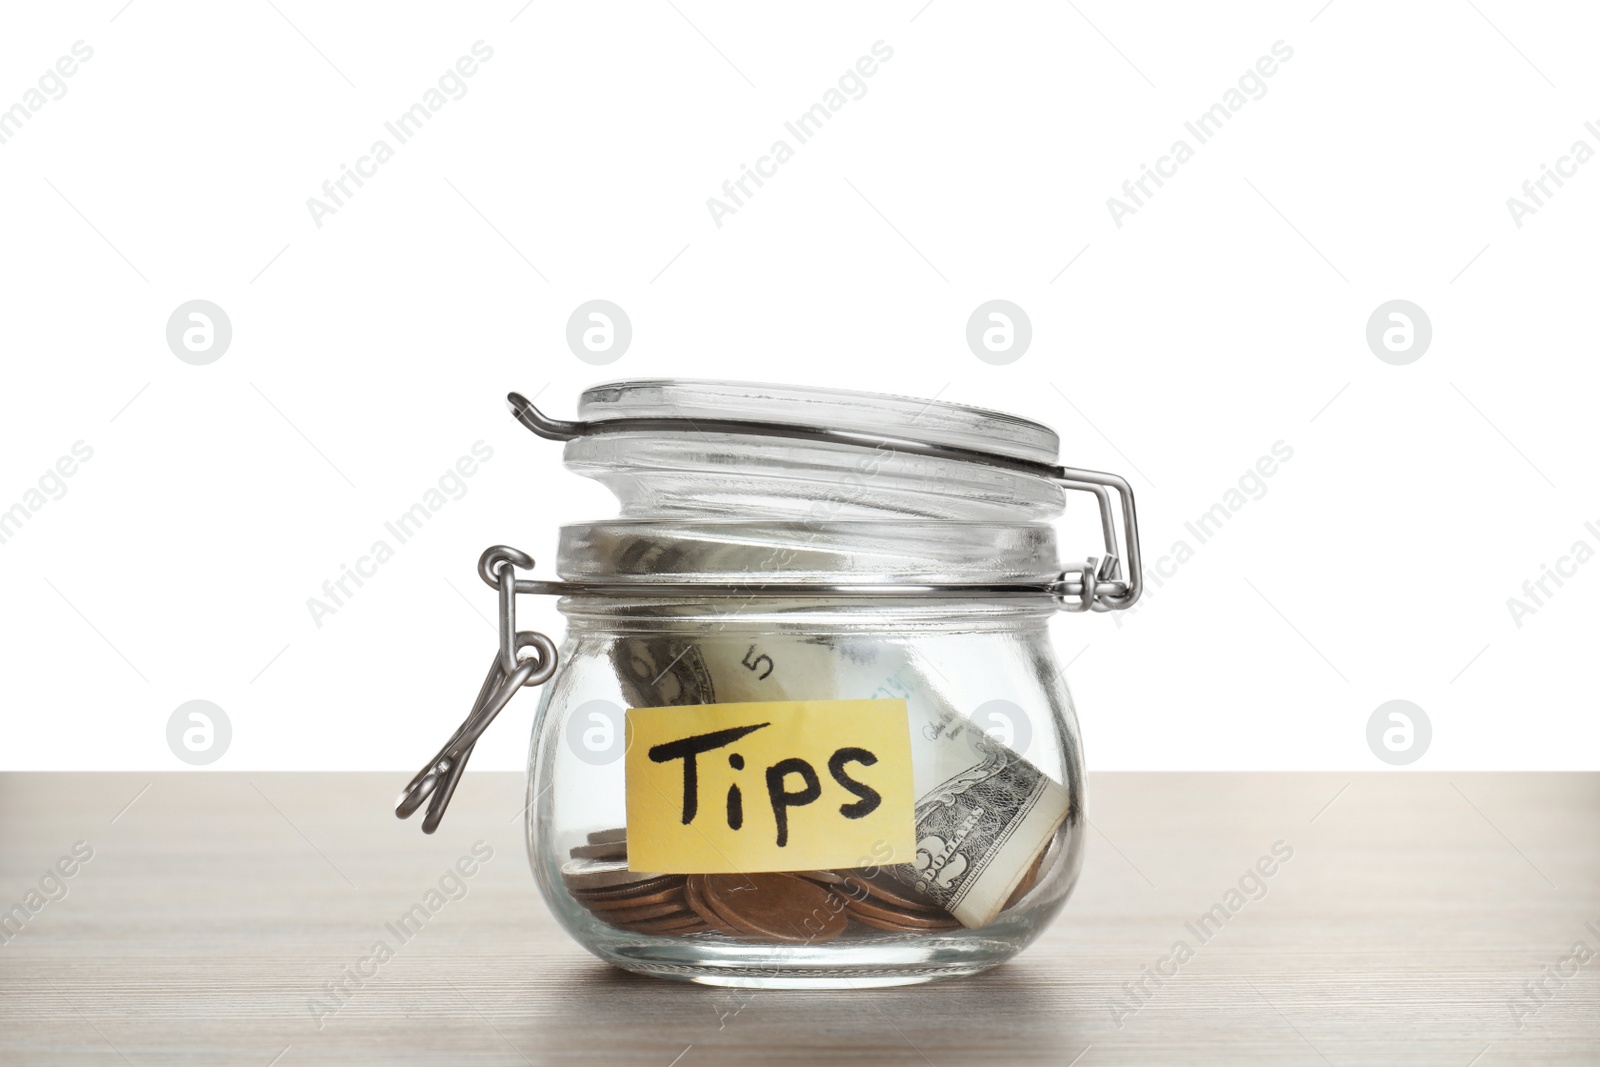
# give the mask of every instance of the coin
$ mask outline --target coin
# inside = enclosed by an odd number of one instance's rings
[[[852,918],[873,919],[880,923],[892,924],[902,928],[924,930],[954,929],[960,926],[959,921],[947,914],[937,916],[925,913],[895,910],[868,902],[851,899],[845,904]]]
[[[684,901],[684,890],[682,884],[675,884],[666,888],[644,893],[636,893],[620,896],[602,896],[574,895],[578,900],[591,910],[598,912],[626,910],[633,908],[672,903],[687,907]]]
[[[643,921],[663,919],[686,914],[685,905],[681,902],[675,901],[633,908],[616,909],[595,913],[611,924],[637,923]]]
[[[573,847],[570,851],[571,857],[577,859],[616,860],[625,860],[627,856],[626,842],[614,842],[612,843],[588,844]]]
[[[623,907],[637,905],[641,898],[675,890],[681,892],[684,883],[683,876],[665,876],[645,882],[612,890],[571,890],[573,897],[587,907],[604,909],[608,904]]]
[[[711,930],[728,935],[741,936],[741,931],[730,925],[706,903],[702,893],[706,875],[692,875],[687,878],[685,889],[685,898],[688,906]]]
[[[929,899],[918,900],[914,892],[883,877],[873,878],[860,871],[834,871],[833,890],[845,899],[850,916],[858,918],[864,914],[882,923],[894,924],[895,929],[935,930],[956,928],[960,922]]]
[[[574,859],[562,865],[561,874],[569,888],[575,890],[593,890],[636,885],[649,880],[668,877],[660,874],[634,871],[629,869],[625,861],[607,861],[583,859]]]
[[[839,899],[829,889],[795,875],[779,873],[717,874],[705,876],[699,888],[705,903],[729,925],[749,935],[786,942],[831,941],[844,931],[848,923],[842,908],[836,911],[828,906]]]
[[[857,922],[871,928],[887,932],[924,935],[940,932],[944,930],[953,930],[960,927],[959,921],[948,927],[917,927],[907,926],[881,920],[864,914],[852,912],[850,917]]]
[[[682,917],[623,924],[616,924],[618,928],[634,932],[662,936],[680,936],[685,934],[704,932],[711,929],[699,916],[689,913]]]
[[[853,872],[836,870],[811,870],[807,871],[792,872],[797,876],[812,881],[831,886],[846,885],[851,879]]]
[[[657,890],[683,884],[686,876],[679,874],[645,874],[641,872],[635,872],[641,880],[631,882],[594,886],[568,886],[576,893],[589,895],[606,896],[626,895],[630,893]]]
[[[949,915],[934,900],[911,889],[884,877],[872,878],[852,871],[850,882],[861,887],[873,897],[895,908],[923,912],[933,912],[941,916]]]
[[[643,926],[703,925],[703,921],[683,900],[636,909],[599,911],[592,913],[604,923],[623,928],[631,928]]]
[[[587,833],[587,842],[592,845],[613,844],[626,841],[626,828],[616,828],[597,831]]]

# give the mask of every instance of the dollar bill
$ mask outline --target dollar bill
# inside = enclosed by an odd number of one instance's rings
[[[834,674],[836,651],[825,639],[777,636],[713,635],[694,638],[672,635],[631,635],[618,638],[610,653],[625,698],[631,707],[661,707],[700,704],[837,698]]]
[[[896,697],[906,700],[911,721],[916,833],[916,855],[884,868],[897,879],[935,902],[971,929],[994,921],[1023,880],[1028,877],[1072,810],[1074,794],[1010,749],[996,741],[951,707],[917,662],[912,648],[878,638],[721,633],[705,635],[626,635],[618,638],[611,654],[625,698],[633,708],[725,702]]]
[[[896,878],[933,899],[969,928],[983,927],[995,919],[1048,846],[1071,810],[1071,793],[1019,755],[994,740],[963,718],[954,715],[935,726],[931,758],[924,757],[944,778],[926,792],[919,789],[915,810],[917,843],[914,861],[888,868]]]
[[[702,651],[696,643],[686,638],[667,635],[621,636],[611,648],[611,658],[623,696],[629,707],[661,707],[717,703],[717,689]]]
[[[902,697],[912,711],[912,748],[917,846],[913,860],[886,868],[895,878],[937,902],[970,929],[993,922],[1072,813],[1075,795],[1013,750],[992,738],[948,702],[931,672],[938,668],[924,664],[914,646],[874,637],[841,640],[836,658],[838,682],[851,695]]]

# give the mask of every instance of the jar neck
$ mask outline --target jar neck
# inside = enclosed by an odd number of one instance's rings
[[[662,520],[615,520],[563,527],[557,569],[563,580],[650,584],[690,582],[730,583],[775,582],[942,585],[1037,584],[1052,580],[1059,573],[1055,529],[1047,524],[920,521],[838,521]]]

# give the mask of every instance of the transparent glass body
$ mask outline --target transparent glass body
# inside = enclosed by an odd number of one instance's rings
[[[1022,950],[1058,913],[1079,875],[1084,829],[1084,773],[1075,712],[1048,637],[1049,599],[833,598],[803,585],[1043,582],[1059,573],[1050,519],[1062,510],[1061,491],[1047,480],[972,463],[909,456],[875,448],[691,431],[599,435],[568,443],[566,465],[609,484],[622,500],[622,519],[564,527],[557,571],[569,581],[795,583],[794,593],[733,598],[571,597],[559,602],[568,623],[557,674],[543,689],[530,751],[527,835],[532,869],[548,905],[573,937],[602,960],[639,973],[731,986],[820,987],[907,983],[986,970]],[[623,709],[709,703],[884,698],[906,701],[918,815],[916,858],[863,856],[853,865],[786,876],[815,913],[772,937],[719,918],[718,900],[707,901],[678,879],[629,870],[623,858],[627,817]],[[1053,462],[1056,442],[1049,429],[996,413],[917,400],[821,390],[697,382],[629,382],[589,390],[579,408],[584,418],[662,415],[773,419],[930,440]]]

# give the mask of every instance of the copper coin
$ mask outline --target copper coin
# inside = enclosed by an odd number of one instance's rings
[[[626,841],[626,828],[615,828],[587,833],[587,840],[589,844],[596,845],[622,843]]]
[[[863,906],[878,913],[882,917],[893,917],[892,921],[915,920],[933,925],[952,924],[958,922],[949,913],[939,908],[919,905],[911,906],[894,902],[874,893],[858,883],[839,887],[835,891],[845,898],[848,907],[853,909]]]
[[[884,921],[931,926],[959,925],[959,920],[945,911],[896,907],[881,899],[870,898],[851,898],[847,900],[847,907],[854,911],[864,912]]]
[[[683,903],[675,901],[635,908],[615,909],[594,914],[611,924],[618,924],[640,922],[690,914]]]
[[[643,934],[662,936],[677,936],[708,931],[710,927],[696,916],[691,915],[684,919],[668,919],[626,924],[616,924],[617,928]]]
[[[842,885],[847,883],[853,872],[847,870],[843,871],[835,870],[812,870],[806,871],[791,872],[801,878],[827,885]]]
[[[885,922],[859,913],[852,913],[851,917],[856,921],[871,928],[887,932],[906,934],[929,935],[941,932],[941,928],[908,927],[889,922]]]
[[[643,881],[625,885],[592,889],[573,889],[574,894],[582,898],[603,900],[633,897],[673,890],[681,890],[685,882],[685,875],[659,875]]]
[[[672,903],[685,907],[683,885],[676,885],[660,891],[610,898],[591,898],[580,896],[574,898],[591,910],[598,912],[618,910],[627,910],[640,907]]]
[[[669,876],[651,872],[631,871],[625,861],[610,861],[583,859],[574,859],[562,864],[561,873],[564,881],[572,890],[593,890],[622,888]]]
[[[864,880],[848,872],[833,872],[837,877],[830,879],[814,877],[814,872],[807,872],[799,876],[821,886],[845,900],[865,899],[870,896],[869,886]]]
[[[711,929],[724,934],[741,937],[741,931],[730,925],[715,911],[710,907],[704,898],[703,889],[707,875],[689,875],[685,887],[685,897],[687,905]]]
[[[838,937],[848,925],[843,910],[829,908],[839,900],[829,889],[794,875],[782,873],[755,873],[751,874],[715,874],[706,876],[701,889],[706,904],[730,925],[751,935],[786,942],[824,942]]]
[[[570,849],[570,854],[573,859],[611,860],[625,860],[627,855],[627,847],[624,841],[614,843],[590,844],[576,846]]]
[[[907,895],[913,893],[886,873],[868,877],[862,870],[851,869],[790,872],[797,876],[833,888],[844,895],[860,897],[868,893],[887,897],[899,905],[929,909],[938,909],[939,905],[931,898]]]
[[[675,898],[647,905],[612,908],[590,908],[592,913],[606,922],[616,924],[625,924],[640,921],[654,921],[675,915],[683,917],[695,917],[696,913],[691,910],[682,895]]]
[[[897,909],[931,911],[943,915],[948,915],[935,900],[886,875],[871,878],[852,872],[852,881],[860,885],[874,897]]]
[[[952,929],[960,926],[959,920],[947,915],[939,917],[905,911],[898,911],[868,902],[849,900],[846,906],[852,917],[865,917],[884,923],[894,924],[904,928],[931,930],[940,929]]]
[[[614,925],[624,927],[663,927],[680,925],[689,926],[705,926],[704,921],[685,905],[680,905],[677,910],[667,914],[651,917],[615,918],[610,913],[599,916],[605,921]]]
[[[688,904],[683,903],[683,897],[676,897],[667,901],[657,901],[652,904],[630,904],[625,907],[595,907],[591,903],[585,907],[609,923],[624,923],[645,918],[661,918],[676,912],[682,915],[693,915]]]
[[[624,901],[669,890],[682,889],[685,880],[682,875],[668,875],[655,878],[630,885],[597,890],[589,890],[569,888],[575,898],[587,903],[594,902]]]
[[[870,885],[855,872],[847,870],[837,871],[816,871],[790,872],[796,876],[813,883],[844,899],[860,899],[869,895]]]

